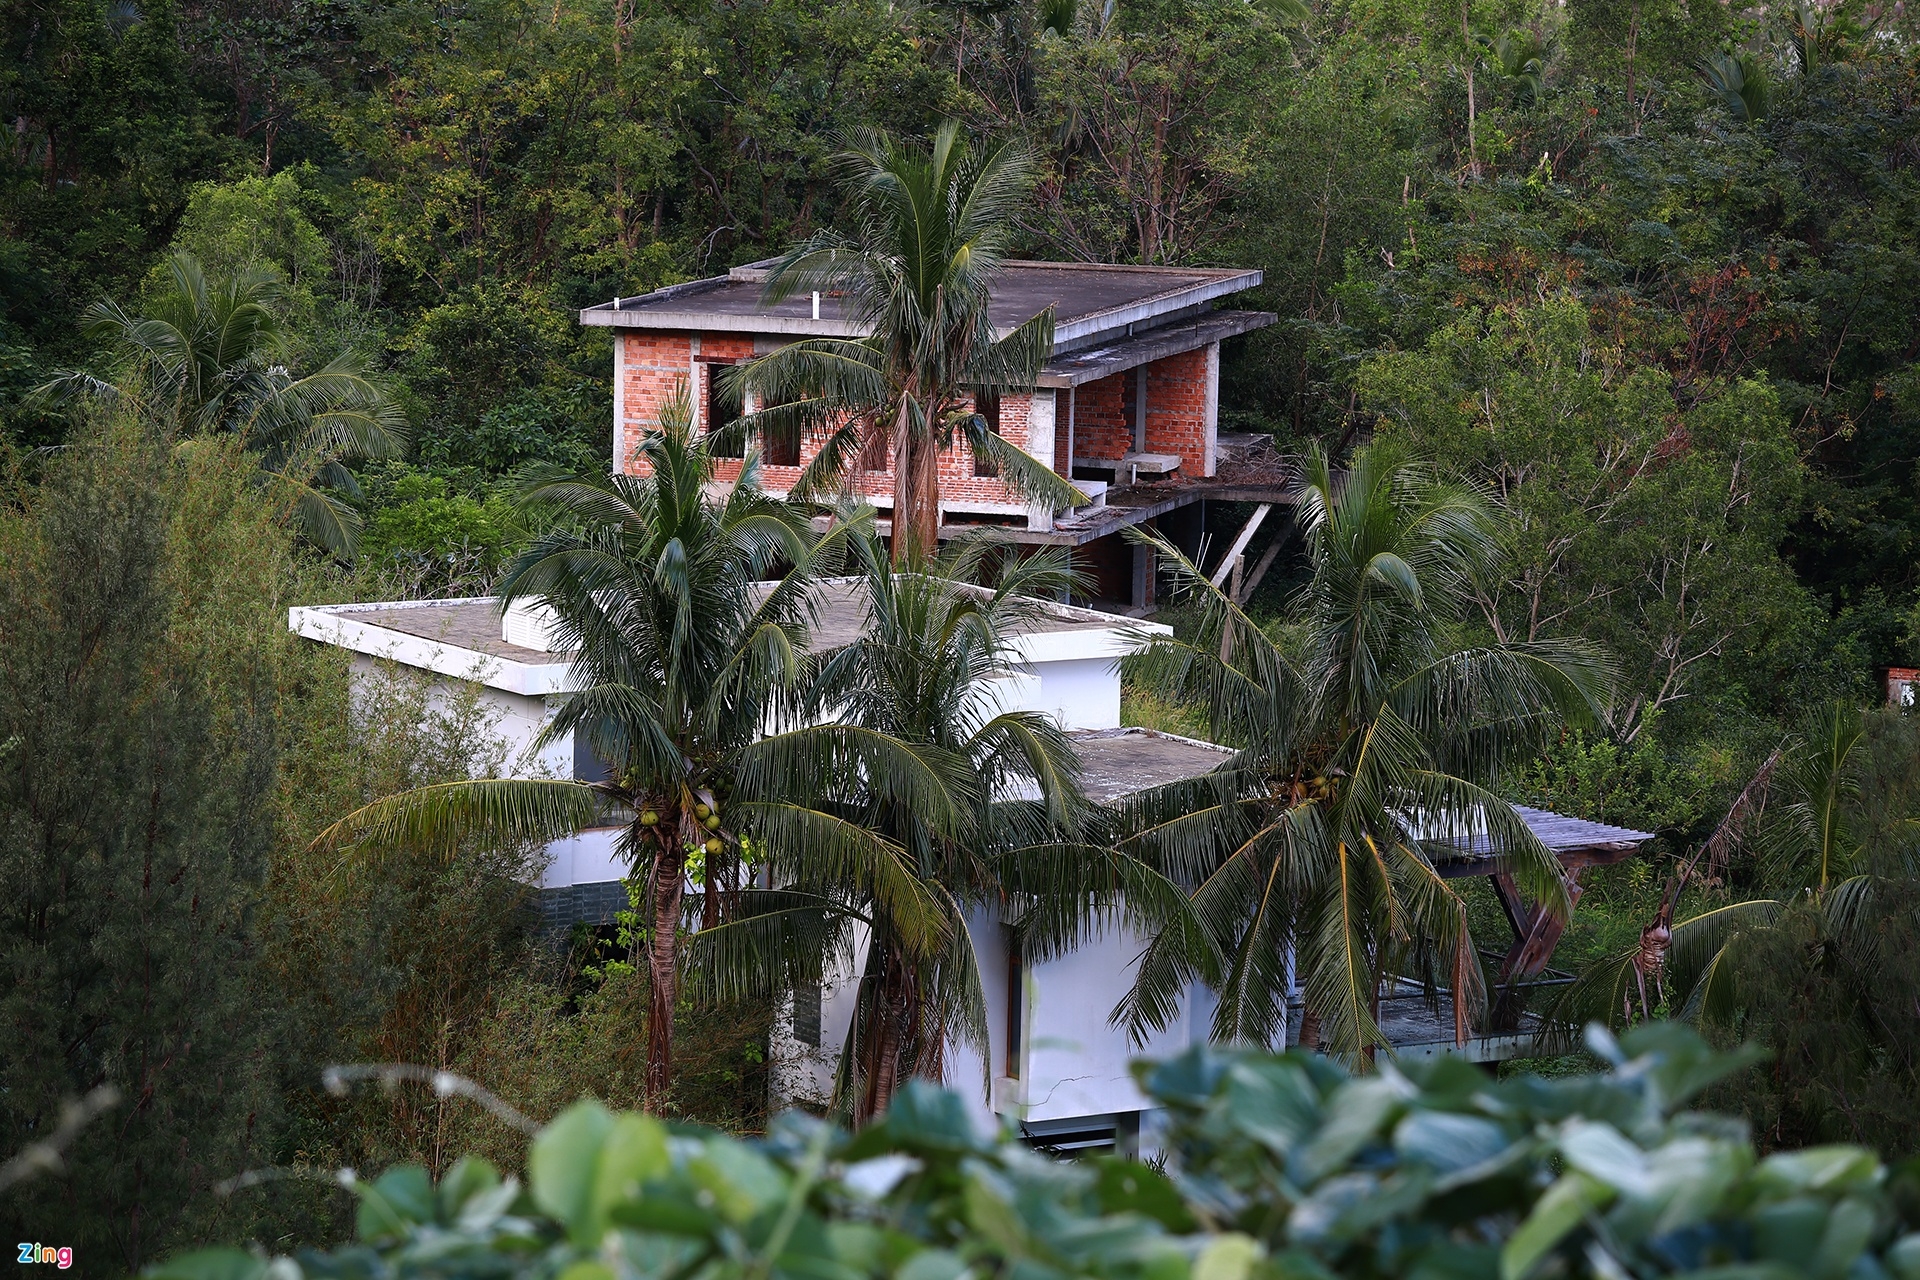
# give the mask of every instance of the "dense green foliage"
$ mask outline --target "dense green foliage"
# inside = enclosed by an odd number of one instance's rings
[[[1184,888],[1171,918],[1151,919],[1152,939],[1121,1013],[1135,1037],[1164,1030],[1178,1015],[1183,991],[1198,978],[1220,993],[1212,1033],[1224,1043],[1274,1043],[1287,1032],[1288,969],[1297,961],[1305,1002],[1300,1042],[1355,1057],[1384,1045],[1374,993],[1397,972],[1444,975],[1460,1039],[1484,1003],[1476,946],[1463,897],[1443,877],[1443,864],[1476,841],[1540,902],[1563,901],[1567,890],[1555,858],[1494,790],[1518,762],[1531,759],[1568,726],[1590,721],[1612,695],[1612,675],[1601,652],[1587,643],[1529,637],[1487,645],[1463,627],[1476,581],[1499,559],[1501,525],[1473,491],[1432,479],[1388,442],[1358,450],[1340,483],[1319,451],[1309,459],[1296,511],[1311,575],[1284,617],[1265,631],[1171,544],[1154,543],[1201,614],[1190,635],[1152,643],[1133,664],[1145,684],[1203,710],[1212,739],[1237,748],[1235,757],[1213,773],[1132,796],[1125,849]]]
[[[1307,1280],[1311,1277],[1727,1276],[1908,1277],[1920,1272],[1912,1170],[1889,1171],[1866,1149],[1833,1146],[1758,1159],[1737,1120],[1681,1109],[1705,1086],[1739,1065],[1680,1028],[1657,1026],[1594,1042],[1609,1064],[1600,1075],[1491,1082],[1473,1066],[1447,1058],[1356,1080],[1320,1057],[1221,1054],[1203,1049],[1138,1069],[1143,1086],[1167,1112],[1166,1170],[1112,1156],[1063,1163],[975,1130],[959,1097],[915,1081],[880,1122],[851,1137],[816,1120],[790,1115],[752,1144],[579,1102],[531,1138],[524,1183],[481,1160],[462,1161],[437,1182],[419,1165],[345,1182],[357,1201],[357,1243],[279,1260],[223,1248],[184,1255],[147,1273],[156,1280],[254,1280],[271,1276],[555,1276],[591,1280],[662,1274],[717,1277],[1102,1277],[1114,1280]]]
[[[16,1189],[8,1214],[117,1267],[138,1268],[166,1238],[170,1218],[216,1176],[259,1157],[254,1120],[278,1111],[271,1076],[252,1067],[273,1036],[276,1018],[248,1017],[260,993],[249,918],[258,906],[274,834],[267,806],[274,781],[271,672],[194,617],[190,540],[170,517],[182,480],[169,474],[163,452],[121,423],[108,439],[77,446],[41,487],[32,509],[0,530],[0,742],[0,865],[8,916],[0,995],[14,1037],[0,1068],[0,1138],[11,1151],[53,1125],[63,1101],[109,1085],[126,1100],[113,1125],[77,1150],[67,1175],[90,1190],[79,1205],[54,1181]]]
[[[9,679],[0,747],[8,895],[4,1125],[15,1140],[42,1130],[64,1096],[110,1080],[131,1100],[21,1206],[62,1205],[93,1266],[132,1265],[221,1212],[263,1237],[335,1238],[338,1207],[307,1183],[274,1184],[218,1206],[204,1192],[245,1163],[370,1167],[416,1159],[443,1176],[455,1150],[494,1143],[454,1101],[414,1088],[342,1101],[317,1091],[319,1065],[355,1057],[471,1069],[547,1115],[583,1091],[637,1104],[645,1077],[633,1033],[657,995],[693,1035],[680,1089],[657,1108],[747,1124],[764,1004],[717,1033],[616,956],[562,961],[527,943],[524,849],[507,840],[407,845],[357,881],[314,836],[342,814],[396,793],[503,770],[482,705],[444,704],[393,672],[347,696],[344,661],[288,641],[288,603],[485,592],[546,523],[514,505],[522,468],[603,469],[612,444],[608,340],[570,310],[861,230],[832,158],[849,135],[879,127],[912,144],[959,118],[982,156],[1024,148],[1035,171],[1006,252],[1041,257],[1258,266],[1277,323],[1226,351],[1221,422],[1346,462],[1369,436],[1389,437],[1504,506],[1498,549],[1459,590],[1450,641],[1604,645],[1621,677],[1597,718],[1474,780],[1510,797],[1661,832],[1652,858],[1593,872],[1557,964],[1600,962],[1609,1019],[1689,1011],[1691,949],[1646,996],[1621,966],[1657,915],[1743,924],[1692,932],[1741,964],[1709,1028],[1769,1044],[1774,1065],[1718,1087],[1768,1145],[1847,1139],[1902,1152],[1920,1141],[1912,934],[1913,752],[1904,718],[1870,715],[1837,792],[1872,896],[1785,874],[1761,822],[1678,876],[1770,753],[1824,706],[1878,701],[1880,668],[1920,664],[1920,58],[1911,8],[1856,0],[1733,8],[1676,1],[1126,0],[1105,3],[483,0],[456,6],[352,0],[4,0],[0,18],[0,426],[6,438],[0,574]],[[224,361],[140,344],[225,289],[274,340]],[[146,420],[108,428],[28,394],[68,368],[138,378],[122,410]],[[286,402],[287,387],[330,367],[389,438],[311,432],[322,402]],[[337,552],[362,525],[358,565],[324,563],[283,528],[296,506]],[[1307,571],[1282,560],[1247,613],[1264,628]],[[1501,927],[1477,886],[1460,894],[1464,925],[1411,948]],[[227,392],[273,429],[230,453]],[[1168,699],[1150,707],[1168,726],[1211,733],[1205,707]],[[329,509],[261,478],[257,462],[352,504]],[[179,309],[181,253],[202,265],[207,293]],[[1772,822],[1807,802],[1803,779],[1781,772]],[[147,850],[182,874],[147,880]]]
[[[1632,677],[1609,733],[1628,736],[1658,707],[1662,751],[1752,750],[1807,700],[1870,688],[1874,666],[1914,659],[1917,279],[1913,15],[1881,5],[1765,6],[1748,13],[1674,3],[1248,4],[1238,0],[1154,0],[1120,5],[614,4],[293,5],[255,14],[212,1],[101,10],[70,4],[10,9],[0,96],[16,140],[0,171],[0,392],[13,438],[45,443],[66,427],[18,395],[59,368],[99,363],[76,319],[104,295],[133,311],[168,249],[191,250],[216,274],[275,267],[312,352],[355,349],[394,380],[434,488],[370,484],[371,519],[389,504],[441,503],[385,524],[373,547],[416,590],[472,589],[498,562],[504,533],[486,501],[499,479],[527,460],[584,466],[606,456],[610,423],[605,336],[572,324],[569,308],[777,254],[815,234],[858,231],[831,158],[847,132],[876,126],[914,137],[952,116],[1033,154],[1038,178],[1012,251],[1049,257],[1258,265],[1281,323],[1228,353],[1227,421],[1343,448],[1381,424],[1513,494],[1528,517],[1508,576],[1486,601],[1489,626],[1605,639]]]
[[[90,1273],[122,1274],[208,1230],[330,1240],[340,1230],[340,1208],[309,1183],[277,1182],[243,1203],[213,1197],[214,1185],[249,1168],[447,1162],[496,1136],[424,1088],[339,1100],[320,1090],[320,1070],[332,1061],[401,1061],[489,1076],[543,1115],[590,1091],[634,1105],[644,1077],[632,1041],[649,993],[632,972],[585,974],[584,956],[555,955],[526,918],[531,850],[474,839],[451,862],[423,845],[394,850],[365,875],[310,839],[344,812],[408,788],[497,772],[510,762],[477,690],[448,696],[412,671],[372,671],[350,686],[345,658],[287,633],[286,601],[372,593],[370,582],[333,583],[301,553],[238,443],[172,451],[139,423],[117,420],[90,430],[34,472],[11,471],[0,515],[7,673],[0,807],[10,911],[0,996],[17,1031],[1,1058],[7,1153],[48,1137],[65,1103],[107,1085],[120,1099],[67,1143],[62,1164],[0,1194],[0,1218],[16,1236],[68,1240]],[[738,1125],[760,1123],[766,1012],[747,1004],[713,1022],[683,1008],[685,1107]]]

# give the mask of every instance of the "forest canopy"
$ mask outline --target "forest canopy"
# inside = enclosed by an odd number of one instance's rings
[[[0,665],[1,1003],[24,1033],[0,1060],[0,1133],[15,1151],[105,1077],[133,1101],[62,1174],[7,1203],[7,1214],[130,1272],[189,1238],[344,1239],[346,1211],[325,1184],[290,1176],[223,1200],[211,1188],[240,1170],[422,1165],[439,1179],[468,1151],[513,1168],[519,1150],[463,1102],[416,1089],[328,1095],[318,1068],[356,1059],[463,1072],[546,1120],[587,1092],[623,1108],[649,1096],[642,1024],[677,1038],[673,1088],[654,1080],[652,1111],[745,1132],[765,1126],[767,990],[735,982],[727,1017],[703,1017],[645,968],[640,886],[619,930],[558,951],[527,926],[528,840],[469,839],[451,861],[408,847],[352,890],[316,836],[363,805],[510,769],[480,697],[447,699],[404,670],[362,673],[287,634],[289,604],[490,594],[527,548],[565,544],[580,513],[527,502],[529,475],[605,475],[612,447],[611,343],[577,309],[718,273],[848,229],[847,145],[883,134],[914,154],[944,129],[1031,166],[1000,247],[1015,258],[1259,268],[1264,282],[1235,301],[1279,318],[1224,348],[1219,423],[1340,474],[1370,455],[1471,509],[1484,546],[1445,574],[1445,611],[1407,610],[1437,653],[1592,652],[1596,678],[1582,710],[1479,779],[1505,799],[1658,833],[1642,857],[1594,875],[1559,956],[1601,1021],[1693,1018],[1722,1047],[1757,1038],[1774,1065],[1716,1084],[1712,1103],[1750,1118],[1762,1147],[1857,1141],[1898,1157],[1920,1150],[1920,1026],[1915,1023],[1916,739],[1882,682],[1920,656],[1920,17],[1905,0],[1223,0],[460,0],[0,0]],[[1169,608],[1182,644],[1294,659],[1317,573],[1301,543],[1230,622]],[[1184,686],[1130,671],[1127,717],[1200,736],[1232,725]],[[1448,921],[1458,953],[1501,918],[1485,893]],[[732,739],[697,784],[731,787]],[[1672,948],[1668,983],[1645,981],[1653,945]],[[1312,764],[1348,717],[1292,754]]]

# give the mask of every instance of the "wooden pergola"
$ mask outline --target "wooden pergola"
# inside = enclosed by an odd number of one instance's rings
[[[1488,877],[1512,930],[1514,939],[1502,961],[1496,978],[1501,993],[1489,1012],[1491,1030],[1516,1029],[1523,1011],[1514,986],[1543,973],[1566,928],[1567,919],[1527,900],[1510,875],[1502,871],[1483,840],[1476,840],[1463,849],[1463,856],[1438,865],[1443,878]],[[1559,861],[1566,876],[1570,914],[1584,891],[1582,876],[1590,868],[1616,864],[1634,855],[1654,834],[1573,817],[1517,804],[1514,809],[1531,831]]]

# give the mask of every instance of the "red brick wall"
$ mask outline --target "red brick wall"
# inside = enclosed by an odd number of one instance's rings
[[[1181,474],[1194,478],[1206,475],[1207,373],[1207,350],[1203,348],[1153,362],[1148,367],[1146,452],[1176,454],[1182,458]]]
[[[1128,386],[1135,376],[1131,369],[1081,386],[1074,392],[1074,455],[1083,458],[1117,458],[1132,449],[1132,426],[1128,412],[1131,407],[1132,396]]]
[[[615,390],[623,411],[615,449],[625,455],[614,458],[615,473],[635,474],[639,469],[636,456],[638,442],[657,425],[661,408],[677,386],[688,381],[692,371],[690,335],[683,333],[628,333],[621,334],[621,386]]]
[[[1182,475],[1205,476],[1208,374],[1205,348],[1153,362],[1147,368],[1147,412],[1145,452],[1179,455]],[[1134,398],[1137,370],[1129,369],[1080,386],[1074,393],[1073,455],[1086,459],[1117,459],[1133,449]],[[1061,394],[1056,425],[1056,457],[1064,460],[1067,447],[1066,393]]]
[[[662,405],[678,386],[697,372],[697,380],[689,385],[701,429],[711,426],[704,419],[707,391],[714,369],[707,361],[751,359],[755,351],[752,336],[729,333],[702,333],[696,351],[689,333],[627,333],[622,335],[623,457],[615,459],[615,470],[633,475],[644,468],[636,456],[638,440],[657,425]],[[940,470],[943,501],[966,504],[1015,505],[1015,500],[1001,479],[974,476],[972,453],[961,439],[942,456]],[[1001,399],[1000,433],[1010,441],[1032,451],[1032,395],[1010,393]],[[797,481],[802,467],[816,457],[827,431],[821,428],[808,431],[801,444],[800,466],[763,466],[763,485],[773,492],[783,492]],[[853,476],[855,492],[870,497],[891,499],[894,479],[890,471],[858,472]],[[723,458],[715,470],[719,479],[737,478],[740,464]]]
[[[1004,482],[997,478],[975,476],[972,452],[963,438],[956,438],[953,447],[941,456],[940,481],[943,502],[953,503],[1008,505],[1017,503]],[[1051,391],[1041,390],[1033,393],[1006,393],[1001,398],[998,433],[1009,442],[1030,452],[1037,452],[1032,418],[1035,396],[1051,396]]]

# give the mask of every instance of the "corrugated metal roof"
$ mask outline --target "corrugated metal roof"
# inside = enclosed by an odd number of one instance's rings
[[[1513,805],[1514,811],[1549,850],[1559,855],[1583,850],[1620,851],[1652,839],[1652,833],[1571,817],[1542,809]],[[1441,829],[1429,828],[1424,837],[1440,847],[1450,847],[1466,860],[1485,858],[1493,852],[1484,821],[1472,821],[1473,832],[1464,838]]]
[[[1571,817],[1545,810],[1515,805],[1515,810],[1547,848],[1556,852],[1617,845],[1642,843],[1653,838],[1652,833]]]

